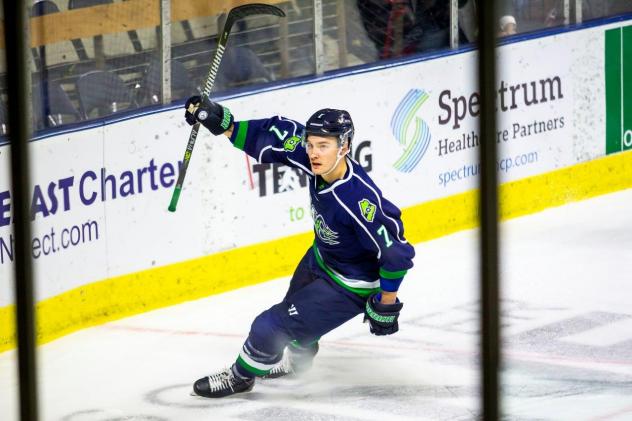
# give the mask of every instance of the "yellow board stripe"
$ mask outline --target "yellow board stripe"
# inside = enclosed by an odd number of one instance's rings
[[[5,307],[0,308],[0,352],[7,350],[15,347],[15,305],[10,305]]]
[[[85,285],[37,303],[37,343],[42,344],[81,329],[151,310],[259,283],[291,273],[296,263],[310,246],[313,239],[310,232],[268,242],[240,248],[167,266],[121,276]],[[14,347],[14,324],[8,322],[14,306],[0,308],[0,352]]]
[[[312,243],[314,233],[310,232],[228,251],[171,265],[91,283],[37,303],[37,340],[40,345],[77,330],[147,311],[240,288],[291,274],[296,264]],[[506,219],[538,212],[544,209],[632,187],[632,151],[616,154],[552,172],[504,184],[500,187],[501,218]],[[473,190],[464,193],[410,207],[404,210],[403,215],[407,239],[412,243],[418,243],[477,226],[478,191]],[[0,352],[15,347],[14,305],[0,308]]]

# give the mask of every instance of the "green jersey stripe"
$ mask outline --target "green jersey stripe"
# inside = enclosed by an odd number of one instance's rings
[[[407,271],[408,270],[396,271],[392,272],[381,268],[379,272],[380,276],[380,277],[388,279],[397,279],[402,278],[406,275]]]
[[[354,293],[363,297],[367,297],[372,294],[380,291],[380,288],[358,288],[350,287],[345,283],[326,265],[321,256],[315,242],[313,245],[313,250],[318,264],[329,276],[333,280],[338,284],[344,288]]]
[[[234,146],[239,149],[243,151],[245,146],[245,144],[248,128],[248,121],[242,121],[237,124],[238,126],[238,130],[237,135],[234,142]]]

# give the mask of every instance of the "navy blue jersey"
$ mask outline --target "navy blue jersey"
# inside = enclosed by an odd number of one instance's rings
[[[267,119],[236,122],[230,141],[237,147],[262,163],[279,162],[301,170],[308,176],[312,215],[315,235],[313,250],[318,264],[333,280],[347,289],[364,296],[380,290],[396,291],[408,269],[413,266],[414,249],[405,239],[400,210],[383,197],[380,190],[357,162],[346,156],[347,171],[343,177],[330,185],[321,177],[313,174],[307,153],[301,141],[305,126],[295,121],[281,117]]]

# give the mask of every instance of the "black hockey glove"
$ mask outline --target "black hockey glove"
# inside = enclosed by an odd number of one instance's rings
[[[188,98],[185,104],[185,119],[189,125],[193,125],[198,122],[208,129],[213,135],[220,135],[230,128],[235,119],[229,109],[206,98],[202,103],[202,98],[196,95]],[[191,105],[197,107],[193,113],[188,110]]]
[[[398,332],[398,318],[403,305],[398,299],[395,304],[381,304],[377,298],[377,294],[372,294],[366,302],[364,321],[369,321],[370,325],[370,332],[375,335],[389,335]]]

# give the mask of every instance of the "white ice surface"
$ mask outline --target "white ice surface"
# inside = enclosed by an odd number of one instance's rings
[[[474,420],[479,412],[478,371],[478,255],[477,230],[471,230],[417,245],[416,265],[404,281],[399,295],[404,303],[399,333],[388,337],[373,337],[358,317],[322,338],[320,352],[311,371],[302,378],[259,381],[252,392],[218,400],[190,397],[191,382],[233,362],[249,329],[250,321],[260,312],[281,299],[288,284],[287,278],[147,313],[72,334],[39,348],[40,419],[69,421],[164,420]],[[505,420],[632,420],[632,189],[506,221],[501,225],[504,367],[502,373]],[[0,420],[18,420],[15,351],[0,354]]]

